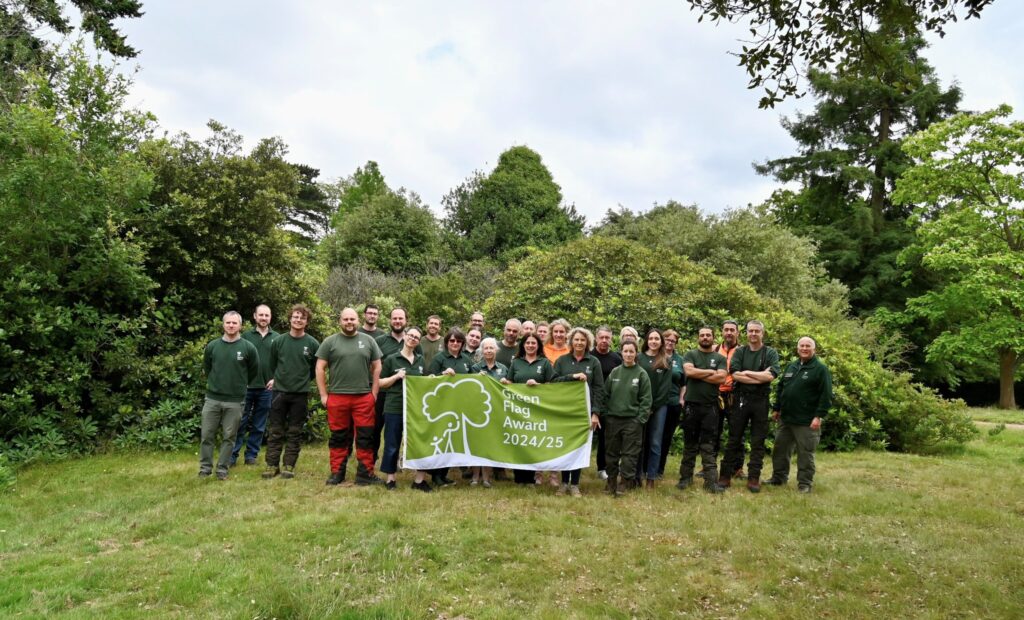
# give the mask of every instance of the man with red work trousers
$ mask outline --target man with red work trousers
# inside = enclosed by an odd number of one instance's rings
[[[379,380],[382,363],[380,350],[373,338],[358,331],[359,321],[356,311],[346,307],[341,313],[340,322],[341,331],[326,338],[317,351],[316,380],[322,404],[326,407],[330,432],[329,447],[331,474],[325,484],[338,485],[344,480],[345,474],[341,467],[345,463],[355,434],[356,457],[358,462],[356,485],[362,486],[383,483],[374,473],[372,437],[375,421],[375,403],[379,389]]]

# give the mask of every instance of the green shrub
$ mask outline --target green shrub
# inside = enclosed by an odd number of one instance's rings
[[[822,447],[834,450],[849,450],[859,446],[904,451],[922,451],[942,442],[964,443],[977,433],[960,401],[944,401],[934,392],[912,382],[909,374],[893,372],[872,359],[872,352],[861,343],[867,334],[853,319],[822,324],[809,323],[739,281],[719,276],[708,269],[662,251],[657,252],[623,240],[603,236],[577,241],[549,252],[536,253],[512,266],[498,278],[497,290],[486,303],[484,311],[496,319],[520,315],[537,319],[567,318],[571,323],[595,327],[599,325],[676,328],[682,335],[679,350],[694,346],[697,328],[706,323],[717,326],[728,317],[742,322],[757,317],[766,324],[766,342],[779,350],[783,366],[795,357],[795,343],[801,336],[810,335],[818,342],[818,354],[833,372],[835,400],[823,430]]]

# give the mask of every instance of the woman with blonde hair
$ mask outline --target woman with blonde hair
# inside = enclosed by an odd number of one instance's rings
[[[588,352],[593,348],[594,338],[590,331],[584,328],[575,327],[569,333],[570,352],[560,357],[554,364],[554,382],[573,381],[583,381],[587,383],[590,403],[590,419],[591,431],[600,426],[600,414],[603,410],[604,386],[602,369],[599,360]],[[582,495],[579,486],[581,469],[561,471],[561,485],[555,495],[569,494],[575,497]]]
[[[544,356],[553,364],[562,356],[568,354],[570,350],[568,336],[569,333],[572,328],[567,320],[560,318],[551,322],[549,332],[544,345]]]

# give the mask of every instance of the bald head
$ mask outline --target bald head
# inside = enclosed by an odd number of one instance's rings
[[[353,308],[349,307],[343,309],[340,316],[340,323],[343,334],[347,336],[353,336],[358,328],[359,321],[357,312]]]

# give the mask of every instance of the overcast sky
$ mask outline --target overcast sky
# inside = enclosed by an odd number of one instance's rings
[[[570,202],[593,223],[619,204],[638,211],[672,199],[715,211],[765,200],[776,183],[753,173],[750,163],[793,153],[794,145],[779,125],[779,115],[811,107],[807,98],[766,111],[756,108],[760,92],[746,90],[745,73],[726,52],[737,49],[742,28],[701,24],[682,0],[637,3],[589,1],[313,2],[147,0],[144,18],[122,22],[130,44],[140,50],[133,103],[156,114],[165,130],[204,136],[206,120],[216,119],[244,135],[250,146],[261,137],[280,136],[290,147],[290,160],[319,168],[324,179],[344,178],[368,160],[377,161],[390,186],[414,189],[440,214],[442,196],[476,169],[490,171],[503,149],[523,143],[539,152]],[[1024,70],[1019,60],[1024,7],[1018,0],[999,0],[978,19],[954,24],[926,53],[945,86],[956,80],[965,91],[964,108],[983,110],[1004,102],[1014,105],[1017,117],[1024,115]]]

